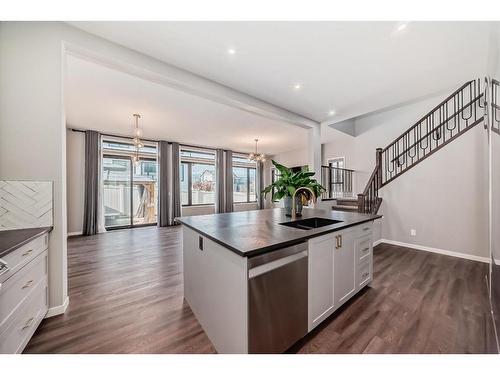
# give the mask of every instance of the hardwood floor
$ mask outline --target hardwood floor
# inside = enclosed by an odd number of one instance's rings
[[[96,236],[71,238],[68,242],[68,270],[70,303],[66,314],[44,320],[25,350],[25,353],[215,353],[214,349],[189,307],[183,300],[181,238],[180,228],[156,228],[150,227],[110,232]],[[486,264],[383,244],[376,247],[374,254],[374,280],[372,284],[320,326],[288,351],[299,353],[492,353],[495,347],[485,281],[488,268]]]

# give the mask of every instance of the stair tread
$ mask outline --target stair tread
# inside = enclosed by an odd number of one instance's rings
[[[345,205],[332,205],[332,210],[336,210],[353,211],[357,211],[358,207],[357,206]]]
[[[356,200],[345,200],[337,199],[336,202],[337,205],[344,205],[349,206],[347,205],[357,206],[358,202],[356,198]]]

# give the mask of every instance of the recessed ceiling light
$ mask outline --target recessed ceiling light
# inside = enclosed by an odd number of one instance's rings
[[[227,51],[228,54],[230,55],[234,55],[236,52],[236,50],[232,48],[229,48]]]
[[[302,85],[300,84],[295,84],[294,87],[295,90],[297,90],[301,89]]]
[[[402,31],[406,29],[408,25],[407,23],[402,23],[397,26],[397,31]]]
[[[335,115],[336,111],[335,113],[335,110],[330,110],[328,113],[329,116],[331,116]]]
[[[394,28],[392,34],[395,35],[400,34],[407,31],[409,27],[410,23],[411,22],[405,21],[401,21],[403,22],[398,22]]]

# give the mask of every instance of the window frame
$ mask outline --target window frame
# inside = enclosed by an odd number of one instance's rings
[[[121,145],[134,147],[131,141],[121,139],[121,137],[107,136],[101,136],[100,140],[101,150],[100,162],[103,163],[104,158],[110,158],[121,159],[130,161],[130,182],[131,186],[130,193],[130,205],[131,209],[130,216],[130,224],[111,226],[105,226],[106,231],[122,229],[127,229],[151,226],[156,226],[158,222],[159,202],[157,199],[156,210],[157,217],[155,223],[135,224],[133,222],[134,217],[132,212],[133,202],[133,182],[134,166],[132,161],[133,149],[121,149],[110,147],[105,147],[105,143],[111,144],[115,143]],[[144,141],[146,148],[154,148],[156,152],[143,152],[143,148],[139,152],[139,161],[155,161],[157,170],[156,189],[159,189],[158,153],[159,151],[157,142],[149,141]],[[102,167],[100,173],[104,173]]]
[[[180,150],[180,164],[183,164],[187,166],[186,175],[187,173],[188,203],[183,205],[181,200],[181,207],[206,207],[215,206],[215,201],[214,203],[210,203],[192,204],[192,164],[203,165],[212,165],[216,169],[215,153],[207,151],[203,149],[195,149],[188,147],[185,148]],[[196,158],[195,156],[183,156],[182,154],[183,150],[185,152],[190,152],[200,154],[208,154],[213,156],[213,159]],[[215,192],[214,190],[214,201],[215,199]],[[217,184],[217,181],[214,182]],[[182,195],[182,189],[181,192]]]
[[[106,152],[103,152],[101,158],[101,163],[103,163],[104,158],[122,159],[130,162],[130,171],[129,175],[130,191],[130,205],[131,209],[130,216],[130,222],[129,224],[110,226],[105,226],[106,231],[110,231],[115,230],[136,228],[152,226],[158,226],[158,200],[156,209],[157,211],[157,218],[156,222],[152,223],[138,224],[134,224],[134,216],[132,212],[133,202],[133,195],[134,173],[134,167],[132,159],[132,156],[115,154]],[[139,156],[139,161],[153,161],[158,164],[158,160],[152,156]],[[156,181],[157,188],[158,190],[159,183],[158,178]],[[102,183],[104,185],[104,179]]]
[[[236,167],[233,163],[233,168],[239,168],[246,169],[247,179],[247,195],[246,193],[247,198],[246,201],[240,201],[236,202],[234,199],[234,174],[233,177],[233,204],[242,204],[257,203],[257,193],[256,195],[256,199],[254,200],[250,200],[250,185],[251,187],[250,178],[250,170],[254,169],[255,173],[255,192],[257,189],[257,172],[256,167],[246,166],[236,165]]]

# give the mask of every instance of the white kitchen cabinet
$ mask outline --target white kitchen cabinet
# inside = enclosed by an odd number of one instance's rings
[[[45,233],[6,255],[1,259],[6,268],[0,275],[0,353],[5,354],[21,353],[25,347],[38,326],[48,311],[48,233]]]
[[[371,282],[373,266],[372,245],[372,223],[370,222],[340,231],[309,239],[308,254],[308,297],[309,303],[308,326],[309,332],[316,327],[342,305],[352,297],[362,288]]]
[[[334,260],[334,282],[335,302],[337,306],[341,305],[354,295],[356,291],[356,258],[354,242],[354,233],[351,229],[347,231],[342,231],[335,235]]]
[[[334,246],[335,242],[333,233],[318,237],[309,240],[308,284],[309,314],[308,325],[309,331],[319,324],[334,311],[335,306],[334,283]]]

